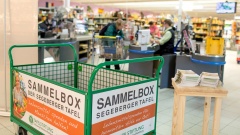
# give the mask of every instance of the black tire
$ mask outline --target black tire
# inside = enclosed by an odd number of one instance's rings
[[[240,64],[240,61],[237,61],[238,64]]]
[[[18,134],[19,135],[27,135],[27,130],[23,129],[25,128],[19,127]]]

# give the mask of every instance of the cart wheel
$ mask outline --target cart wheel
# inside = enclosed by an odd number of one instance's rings
[[[240,61],[237,61],[238,64],[240,64]]]
[[[23,129],[25,128],[19,127],[18,134],[19,135],[27,135],[27,130]]]

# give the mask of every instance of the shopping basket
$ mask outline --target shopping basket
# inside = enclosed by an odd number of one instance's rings
[[[77,54],[72,45],[67,44],[53,45],[49,44],[41,45],[26,45],[12,46],[9,50],[10,68],[11,113],[10,120],[20,126],[19,133],[23,134],[27,133],[27,131],[35,135],[41,135],[45,134],[50,135],[96,135],[107,134],[126,135],[130,133],[136,135],[151,134],[156,135],[156,131],[158,94],[158,87],[159,73],[163,65],[164,61],[161,56],[127,60],[123,60],[107,62],[102,63],[96,66],[78,62]],[[15,65],[11,50],[18,48],[41,47],[47,47],[71,47],[74,55],[74,60],[61,62],[45,63],[22,65]],[[104,68],[105,66],[110,65],[142,62],[153,61],[156,60],[161,60],[155,77],[149,77],[122,71],[115,70]]]

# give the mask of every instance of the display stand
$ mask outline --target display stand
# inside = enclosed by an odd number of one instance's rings
[[[204,110],[204,114],[202,132],[203,135],[208,135],[208,126],[210,114],[211,98],[215,98],[214,116],[213,119],[213,128],[212,135],[217,135],[219,134],[220,120],[221,112],[222,98],[227,96],[228,93],[229,92],[221,87],[214,88],[197,86],[198,87],[184,87],[178,86],[175,82],[173,78],[172,80],[172,84],[174,88],[174,106],[173,111],[172,130],[172,135],[183,135],[184,123],[185,106],[186,102],[186,97],[189,96],[205,97]]]

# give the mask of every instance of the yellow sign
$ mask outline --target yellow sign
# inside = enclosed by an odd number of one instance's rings
[[[100,8],[98,10],[99,15],[100,13],[101,15],[104,11],[104,9]]]

